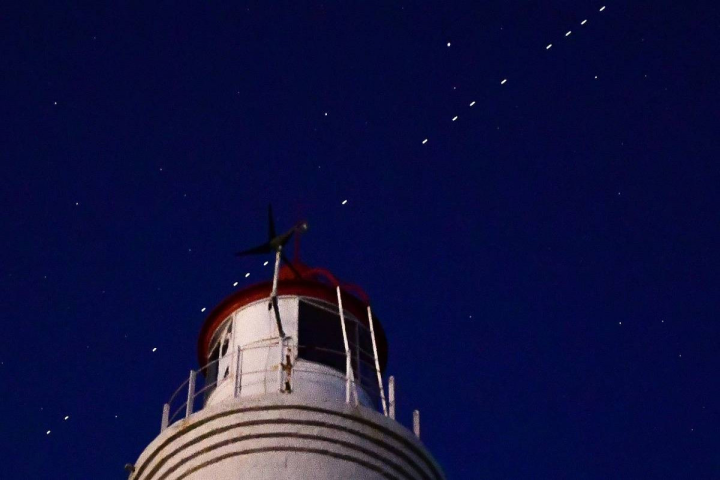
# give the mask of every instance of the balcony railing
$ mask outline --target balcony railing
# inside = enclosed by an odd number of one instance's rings
[[[362,351],[349,361],[354,374],[349,376],[331,367],[303,359],[297,352],[307,350],[321,351],[326,355],[337,355],[339,365],[348,355],[344,352],[318,347],[311,347],[286,344],[280,350],[282,360],[269,368],[248,370],[243,368],[245,357],[253,351],[264,350],[270,353],[284,343],[278,339],[256,345],[246,346],[213,361],[199,369],[191,370],[187,379],[177,388],[163,408],[161,431],[205,406],[216,389],[225,382],[232,382],[234,399],[243,395],[241,390],[266,385],[259,394],[277,392],[292,394],[295,382],[309,383],[324,378],[331,378],[345,382],[345,399],[354,403],[368,403],[375,409],[383,412],[387,411],[383,390],[377,382],[374,365],[364,359],[363,356],[372,358],[369,352]],[[218,367],[221,362],[228,367],[228,374],[223,376]],[[206,383],[208,372],[217,371],[216,379]],[[286,364],[286,355],[293,359],[290,368]],[[393,412],[394,405],[390,405],[390,412]]]

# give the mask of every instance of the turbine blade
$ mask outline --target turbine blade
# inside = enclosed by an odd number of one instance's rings
[[[274,238],[270,243],[275,251],[278,247],[284,247],[285,245],[290,239],[294,233],[294,229],[292,229],[287,232],[281,235]]]
[[[254,255],[270,253],[273,251],[271,245],[266,243],[262,245],[238,252],[234,255],[239,256]]]

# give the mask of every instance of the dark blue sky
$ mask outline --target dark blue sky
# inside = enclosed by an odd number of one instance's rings
[[[0,404],[4,478],[97,479],[125,478],[124,463],[133,461],[159,430],[162,405],[195,365],[195,344],[204,313],[235,289],[271,277],[261,258],[235,259],[233,253],[264,238],[266,203],[273,201],[280,230],[305,217],[311,226],[303,241],[303,260],[364,287],[384,325],[390,346],[389,371],[397,376],[400,420],[409,425],[412,408],[421,409],[423,439],[451,478],[521,479],[706,479],[718,477],[720,310],[718,236],[718,71],[720,14],[702,3],[565,1],[537,2],[347,2],[270,5],[266,2],[66,2],[28,3],[0,10],[0,115],[2,235],[0,254],[0,377],[5,393]]]

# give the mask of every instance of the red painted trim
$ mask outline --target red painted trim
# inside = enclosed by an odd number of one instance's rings
[[[369,300],[368,296],[361,287],[357,286],[357,285],[341,282],[329,271],[327,269],[315,267],[303,273],[304,276],[311,277],[314,275],[321,275],[330,281],[332,285],[336,287],[339,285],[345,290],[355,294],[363,301],[367,304],[369,304]]]
[[[268,300],[272,289],[272,282],[264,282],[259,284],[252,285],[233,294],[223,300],[209,313],[200,330],[197,352],[199,365],[204,365],[207,361],[209,346],[213,335],[222,322],[233,312],[244,306],[264,298]],[[309,297],[337,305],[337,296],[335,288],[316,281],[300,279],[296,280],[283,280],[278,283],[278,296],[293,295]],[[344,308],[351,312],[362,324],[369,328],[367,313],[367,303],[343,290],[341,286],[343,304]],[[387,361],[388,348],[387,341],[383,328],[375,315],[373,315],[376,338],[381,371],[384,371]],[[333,276],[328,272],[328,280],[335,280]],[[313,269],[320,273],[322,269]]]
[[[311,277],[314,275],[320,275],[324,277],[331,282],[333,286],[337,287],[340,283],[332,273],[325,269],[321,268],[313,268],[306,271],[304,275]]]

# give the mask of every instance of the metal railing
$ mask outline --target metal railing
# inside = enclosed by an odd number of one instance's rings
[[[195,370],[191,370],[189,376],[173,393],[163,408],[161,431],[179,420],[189,417],[192,413],[204,407],[217,387],[226,381],[233,381],[233,398],[241,396],[242,390],[265,384],[265,393],[275,389],[280,392],[291,393],[294,389],[293,383],[301,376],[300,382],[312,382],[314,377],[330,377],[343,381],[347,381],[347,375],[338,369],[346,360],[346,352],[320,347],[286,344],[277,339],[239,348]],[[372,358],[369,353],[359,350],[359,355],[353,355],[351,359],[351,368],[355,372],[351,381],[346,383],[345,388],[353,390],[357,387],[362,395],[377,411],[384,411],[384,393],[374,379],[375,366],[361,357]],[[280,345],[280,362],[268,368],[248,370],[243,369],[243,358],[251,351],[261,349],[277,349]],[[325,362],[302,357],[309,356],[307,352],[320,353],[324,355],[337,356],[336,367],[329,365]],[[286,355],[290,355],[292,366],[285,371]],[[214,370],[217,378],[208,380],[207,374]],[[307,368],[313,364],[321,365],[321,368]],[[220,371],[220,365],[226,368],[226,373]],[[286,380],[291,388],[286,389]],[[268,351],[268,356],[274,354]]]

